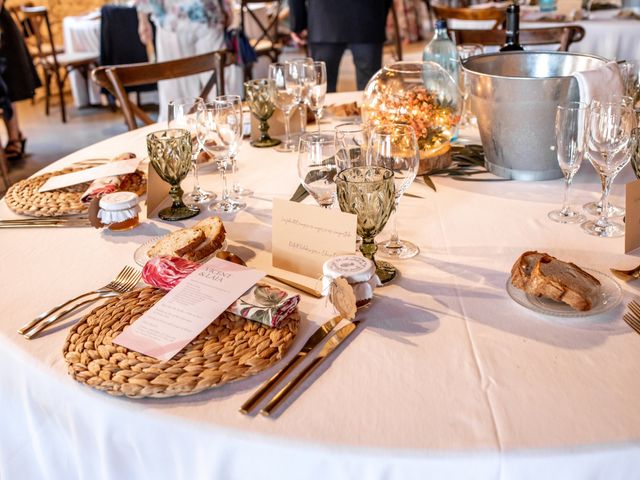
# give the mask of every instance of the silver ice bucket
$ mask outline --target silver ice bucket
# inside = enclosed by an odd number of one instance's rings
[[[554,127],[556,106],[560,103],[579,100],[577,81],[571,76],[574,72],[592,69],[605,64],[606,60],[598,56],[560,52],[527,52],[496,53],[474,56],[463,61],[464,70],[469,82],[471,107],[477,118],[488,170],[500,177],[526,181],[545,180],[563,177],[554,152],[555,134]]]

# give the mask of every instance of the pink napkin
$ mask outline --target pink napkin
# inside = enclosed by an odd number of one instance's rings
[[[580,101],[590,104],[593,99],[603,100],[613,95],[622,95],[624,90],[623,85],[622,78],[618,64],[615,62],[610,62],[605,65],[596,69],[577,72],[573,74],[578,83],[579,89]]]

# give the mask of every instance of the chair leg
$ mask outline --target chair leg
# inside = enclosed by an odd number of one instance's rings
[[[51,76],[48,72],[46,73],[45,74],[45,86],[45,113],[48,117],[49,116],[50,110],[50,100],[51,92],[50,88]]]
[[[66,124],[66,115],[64,95],[64,83],[60,76],[59,70],[55,73],[58,86],[58,91],[60,103],[62,122]]]

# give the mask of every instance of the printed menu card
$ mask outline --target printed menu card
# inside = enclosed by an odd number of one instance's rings
[[[110,162],[102,165],[87,169],[56,176],[50,178],[39,188],[39,192],[44,192],[62,188],[73,185],[89,182],[100,178],[123,175],[135,172],[140,162],[140,158],[132,158],[123,160]]]
[[[261,272],[214,257],[188,276],[112,341],[114,343],[163,361],[169,360],[200,333],[235,301],[260,280],[265,274]]]

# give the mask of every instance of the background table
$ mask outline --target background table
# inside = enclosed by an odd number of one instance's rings
[[[63,37],[65,52],[70,53],[76,53],[93,52],[98,58],[100,50],[100,23],[99,12],[95,12],[84,16],[71,16],[63,18]],[[89,79],[88,82],[78,71],[72,71],[69,75],[69,80],[74,101],[75,106],[79,108],[91,105],[97,105],[101,103],[100,88],[97,84]]]
[[[409,190],[417,197],[403,197],[399,211],[399,235],[418,243],[422,251],[417,258],[397,263],[401,275],[392,284],[376,291],[375,304],[360,314],[364,327],[320,370],[279,417],[243,416],[237,411],[241,403],[282,364],[256,376],[191,397],[136,401],[112,397],[76,383],[67,374],[61,350],[70,322],[39,339],[28,341],[16,334],[17,328],[40,312],[85,290],[105,284],[126,264],[133,264],[133,252],[143,242],[197,219],[176,225],[150,220],[131,232],[117,233],[90,229],[6,230],[0,236],[0,260],[3,276],[0,329],[0,478],[67,478],[382,479],[637,478],[640,471],[640,338],[622,321],[623,305],[604,315],[573,320],[544,317],[515,304],[504,290],[512,264],[523,251],[537,249],[603,272],[612,266],[627,267],[638,264],[638,257],[623,254],[623,239],[600,239],[583,234],[579,226],[554,224],[545,215],[562,202],[562,181],[524,182],[468,182],[436,177],[437,193],[417,181]],[[224,219],[229,241],[253,264],[268,254],[271,241],[271,206],[273,197],[289,197],[297,187],[296,155],[250,148],[245,142],[239,157],[241,181],[255,191],[246,210]],[[74,161],[131,151],[145,155],[145,134],[158,128],[152,125],[108,140],[72,154],[49,168],[57,169]],[[332,315],[325,301],[303,296],[301,330],[290,354],[298,350],[315,327]],[[586,163],[576,179],[574,198],[578,204],[598,198],[599,184],[591,167]],[[220,190],[218,175],[205,166],[201,179],[205,187]],[[613,188],[613,201],[622,202],[622,183],[633,176],[627,168]],[[638,284],[623,285],[626,302],[638,293]],[[355,100],[359,94],[329,96],[329,102]],[[4,203],[0,202],[0,219],[13,216]],[[461,138],[477,139],[477,132],[462,130]]]

